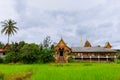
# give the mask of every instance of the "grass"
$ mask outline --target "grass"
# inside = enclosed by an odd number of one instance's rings
[[[20,77],[24,77],[27,73],[28,72],[32,72],[32,76],[27,79],[30,80],[120,80],[120,64],[110,63],[71,63],[65,64],[65,63],[63,64],[51,63],[49,64],[27,64],[29,65],[21,64],[0,64],[0,73],[2,73],[6,76],[4,76],[6,80],[8,80],[8,78],[11,80],[10,78],[14,75],[15,77],[19,75],[19,78]],[[25,79],[20,79],[23,80],[27,80]],[[17,73],[18,75],[16,75]]]

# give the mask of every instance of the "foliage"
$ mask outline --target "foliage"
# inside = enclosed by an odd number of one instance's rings
[[[118,56],[116,62],[120,64],[120,56]]]
[[[44,49],[39,53],[41,53],[40,57],[40,61],[44,63],[51,62],[55,61],[54,60],[53,53],[54,55],[55,51],[51,49]]]
[[[37,61],[45,63],[51,62],[55,61],[54,60],[53,54],[55,53],[54,49],[54,45],[52,43],[50,36],[48,36],[43,40],[43,44],[40,45],[40,54],[39,58],[41,58]]]
[[[5,63],[19,63],[17,62],[24,63],[42,63],[53,62],[54,60],[53,54],[55,53],[54,49],[54,45],[51,43],[50,36],[48,36],[44,39],[43,43],[40,44],[40,45],[33,43],[27,43],[23,41],[17,42],[12,42],[12,43],[8,48],[7,46],[7,50],[6,54],[5,59],[4,58]],[[1,61],[2,63],[2,59],[0,59]]]
[[[74,62],[74,60],[71,55],[69,58],[68,56],[68,61],[69,63]]]
[[[0,48],[3,48],[4,46],[4,45],[1,41],[0,43]]]
[[[112,62],[115,62],[115,59],[113,58],[108,59]]]
[[[25,63],[33,63],[37,61],[38,59],[39,53],[39,49],[38,45],[37,45],[33,43],[31,44],[27,44],[22,47],[20,51],[21,57],[22,62]]]
[[[120,64],[120,60],[118,59],[117,58],[116,63]]]
[[[5,57],[5,63],[7,63],[14,62],[12,63],[20,62],[21,58],[20,50],[26,43],[23,41],[22,41],[18,43],[14,42],[16,43],[13,42],[9,47],[7,50],[7,55]]]
[[[45,49],[49,49],[51,44],[51,41],[50,36],[47,36],[43,41],[43,46]]]
[[[0,57],[0,63],[3,63],[3,58]]]
[[[120,49],[119,50],[118,48],[117,53],[120,54]]]
[[[119,56],[116,58],[120,60],[120,56]]]
[[[8,55],[5,56],[5,63],[12,63],[10,62],[14,63],[18,62],[20,60],[20,56],[19,53],[14,52],[10,52],[6,54]]]
[[[53,50],[55,46],[54,45],[53,43],[50,48],[51,49]]]

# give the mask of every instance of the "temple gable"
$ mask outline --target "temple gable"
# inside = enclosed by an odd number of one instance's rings
[[[108,42],[107,42],[105,46],[105,48],[109,48],[108,49],[112,48],[111,44]]]
[[[86,41],[84,47],[92,47],[90,42],[87,40]]]

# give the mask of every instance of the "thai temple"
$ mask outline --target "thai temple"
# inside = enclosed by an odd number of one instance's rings
[[[68,47],[67,45],[61,37],[61,39],[55,47],[55,52],[56,50],[54,57],[55,57],[55,61],[58,62],[64,62],[68,63],[68,57],[70,57],[70,56],[76,61],[101,61],[99,62],[105,61],[109,61],[113,60],[117,58],[117,51],[115,49],[111,49],[112,47],[110,43],[108,41],[104,47],[97,46],[97,47],[92,46],[90,42],[87,40],[86,41],[84,45],[84,47]]]
[[[108,62],[117,58],[118,57],[117,52],[115,49],[111,49],[112,47],[110,43],[108,42],[106,43],[104,47],[99,46],[95,46],[95,47],[91,45],[91,44],[87,39],[83,47],[71,47],[67,46],[67,45],[62,38],[61,38],[59,42],[57,44],[54,49],[55,50],[55,54],[54,56],[55,58],[55,62],[60,63],[58,62],[63,62],[68,63],[68,61],[69,63],[68,58],[71,57],[76,61],[97,61],[101,62],[106,61]],[[0,57],[5,57],[6,53],[7,46],[8,48],[9,46],[8,44],[2,48],[0,48]]]

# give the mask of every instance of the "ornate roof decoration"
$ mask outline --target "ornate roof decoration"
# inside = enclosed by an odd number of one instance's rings
[[[59,50],[60,48],[64,48],[64,50],[69,50],[70,51],[71,50],[66,44],[62,38],[61,39],[55,47],[55,50]]]

